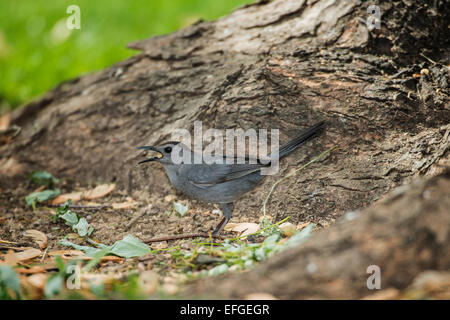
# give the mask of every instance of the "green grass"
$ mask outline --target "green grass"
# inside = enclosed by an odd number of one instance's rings
[[[230,12],[239,5],[252,2],[252,0],[97,0],[62,0],[54,1],[34,0],[0,1],[0,111],[16,107],[52,88],[62,81],[76,77],[85,73],[101,69],[135,54],[137,52],[125,48],[128,43],[155,35],[166,34],[192,23],[201,18],[207,20],[215,19]],[[66,27],[66,19],[70,16],[66,12],[67,6],[75,4],[81,8],[81,29],[69,31]]]

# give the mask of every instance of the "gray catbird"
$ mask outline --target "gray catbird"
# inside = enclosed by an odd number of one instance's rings
[[[193,160],[195,155],[186,145],[179,142],[170,141],[157,147],[151,146],[142,146],[137,149],[149,150],[157,152],[157,156],[139,162],[139,164],[151,161],[156,161],[161,163],[165,169],[170,181],[176,189],[192,198],[211,203],[218,203],[224,214],[224,218],[217,226],[213,232],[214,235],[219,235],[232,216],[233,202],[243,194],[255,188],[259,181],[265,176],[261,174],[261,169],[270,164],[263,164],[259,161],[255,164],[246,163],[241,165],[235,160],[233,164],[221,163],[208,164],[204,163],[195,164],[194,162],[177,164],[173,162],[171,154],[175,147],[183,152],[187,152]],[[303,131],[294,138],[279,149],[279,159],[289,154],[299,146],[318,133],[324,125],[324,122],[320,122]]]

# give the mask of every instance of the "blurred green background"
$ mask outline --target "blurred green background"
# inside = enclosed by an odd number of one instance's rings
[[[0,114],[22,104],[52,88],[62,81],[90,72],[104,68],[137,53],[138,52],[125,48],[128,43],[155,35],[165,34],[193,23],[199,19],[210,20],[215,19],[230,12],[239,5],[254,2],[252,0],[69,0],[46,1],[42,0],[0,0]],[[66,26],[66,21],[69,16],[66,10],[69,5],[79,5],[81,12],[81,29],[69,30]]]

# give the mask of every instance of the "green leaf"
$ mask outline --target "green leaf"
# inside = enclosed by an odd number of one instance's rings
[[[53,177],[49,172],[45,171],[35,171],[30,174],[30,179],[35,183],[41,185],[46,185],[47,187],[51,187],[54,185],[59,183],[59,180]]]
[[[95,229],[89,224],[85,218],[79,218],[78,215],[69,209],[70,200],[65,202],[63,207],[59,208],[56,216],[61,219],[64,220],[66,225],[71,226],[74,231],[76,232],[82,237],[90,236]]]
[[[47,281],[45,285],[44,292],[44,294],[46,298],[50,298],[60,293],[62,289],[64,281],[64,279],[62,275],[61,274],[57,274],[57,275],[50,277]]]
[[[85,246],[78,245],[66,240],[61,240],[58,242],[62,245],[69,246],[82,251],[88,256],[95,257],[101,250],[104,254],[103,255],[109,254],[113,254],[121,257],[128,258],[141,256],[147,254],[151,252],[151,249],[147,245],[131,235],[127,235],[121,240],[117,241],[111,246],[107,246],[100,244],[96,244],[102,249]]]
[[[69,210],[63,214],[58,217],[62,219],[65,221],[65,224],[72,227],[76,225],[79,221],[77,214]]]
[[[229,269],[229,268],[227,264],[221,264],[209,270],[208,273],[209,276],[215,276],[226,273]]]
[[[59,195],[61,193],[60,189],[50,189],[39,192],[35,192],[28,195],[25,199],[26,204],[35,208],[36,204],[44,202],[52,199]]]
[[[64,239],[63,239],[58,242],[58,243],[62,245],[71,247],[78,250],[83,251],[86,255],[90,257],[94,257],[97,253],[101,251],[103,249],[93,248],[95,247],[84,246],[76,244]]]
[[[313,227],[314,229],[315,224],[311,223],[299,232],[295,234],[286,241],[283,245],[286,248],[288,248],[296,246],[306,241],[311,234]]]
[[[174,208],[177,213],[178,213],[182,218],[184,215],[188,210],[188,205],[185,206],[178,202],[174,202]]]
[[[266,257],[266,253],[263,247],[259,247],[261,248],[256,249],[254,253],[255,257],[255,258],[257,261],[261,261],[265,259]]]
[[[11,267],[7,265],[0,265],[0,300],[10,299],[14,298],[19,299],[20,297],[20,282],[17,275]],[[15,292],[15,297],[10,296],[10,291]]]
[[[262,217],[260,224],[261,222],[262,228],[267,228],[271,226],[272,226],[272,222],[265,216],[263,216],[263,219]]]
[[[60,272],[64,272],[65,268],[65,264],[63,260],[62,260],[60,256],[55,256],[55,258],[56,264]]]
[[[98,264],[101,258],[109,254],[111,248],[107,247],[97,251],[92,257],[93,259],[88,262],[83,268],[84,271],[87,272],[91,270],[94,266]]]
[[[247,260],[246,262],[245,260],[244,266],[247,268],[251,268],[253,265],[253,261],[251,260]]]
[[[89,286],[90,291],[94,294],[97,299],[100,298],[104,298],[105,294],[105,285],[104,283],[100,283],[96,284],[95,283],[91,283]]]
[[[81,237],[89,236],[94,230],[94,228],[90,225],[89,224],[85,218],[83,217],[84,218],[80,218],[77,224],[73,225],[73,230],[77,232]]]
[[[150,253],[151,249],[147,245],[131,235],[127,235],[121,240],[117,241],[112,245],[110,253],[114,254],[118,256],[128,258],[141,256]]]
[[[274,234],[270,236],[264,240],[264,245],[269,245],[276,244],[280,238],[280,235],[278,234]]]
[[[72,201],[72,199],[68,199],[63,205],[63,206],[57,208],[57,216],[63,215],[65,213],[69,211],[69,208]]]

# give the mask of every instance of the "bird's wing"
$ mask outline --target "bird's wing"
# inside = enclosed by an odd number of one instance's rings
[[[250,174],[256,172],[260,170],[262,166],[259,164],[213,164],[209,165],[200,165],[193,168],[189,172],[187,176],[189,182],[197,186],[202,188],[206,188],[214,185],[237,179]]]

